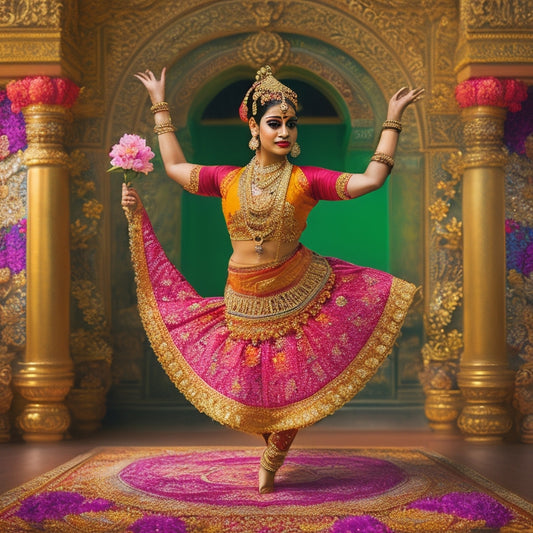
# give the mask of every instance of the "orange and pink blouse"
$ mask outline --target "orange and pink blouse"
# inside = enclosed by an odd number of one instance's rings
[[[351,199],[347,192],[347,184],[352,174],[309,166],[298,167],[294,164],[287,190],[281,223],[273,235],[269,236],[269,240],[288,242],[298,241],[306,225],[308,216],[312,208],[321,200],[344,200]],[[190,185],[185,189],[194,194],[221,197],[223,212],[231,240],[249,240],[250,238],[240,203],[239,190],[239,180],[246,167],[224,166],[195,166],[192,171]]]

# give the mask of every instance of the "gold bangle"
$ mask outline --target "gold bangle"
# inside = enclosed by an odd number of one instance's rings
[[[162,111],[169,111],[169,105],[166,101],[161,101],[151,106],[150,111],[154,114],[155,114]]]
[[[282,465],[288,453],[289,450],[283,451],[278,448],[273,443],[269,442],[266,449],[264,451],[260,460],[260,465],[266,470],[270,472],[276,472]]]
[[[385,120],[382,126],[382,129],[391,129],[397,131],[399,134],[402,130],[402,125],[400,121],[392,120],[393,119],[389,119]]]
[[[159,123],[154,126],[154,132],[158,135],[175,131],[175,128],[170,120],[165,122]]]
[[[387,154],[380,152],[375,152],[373,156],[371,157],[371,161],[373,161],[381,163],[387,165],[391,170],[393,167],[395,162],[394,161],[393,157]]]

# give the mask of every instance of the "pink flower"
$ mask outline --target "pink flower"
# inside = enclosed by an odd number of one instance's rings
[[[57,98],[55,102],[68,108],[70,108],[74,104],[80,92],[80,88],[74,83],[70,80],[66,78],[54,78],[54,82],[56,89]]]
[[[47,76],[36,76],[31,78],[28,90],[29,97],[31,104],[55,104],[56,94],[55,86],[52,80]]]
[[[477,101],[478,105],[502,106],[503,101],[503,90],[502,83],[498,79],[491,77],[477,80]]]
[[[28,92],[30,80],[30,78],[25,78],[23,79],[9,82],[6,87],[7,95],[11,103],[11,108],[13,113],[19,113],[21,110],[23,108],[30,104],[29,96]]]
[[[31,104],[61,105],[68,108],[72,106],[75,102],[79,93],[79,87],[73,82],[66,78],[51,78],[47,76],[33,76],[10,82],[6,87],[8,97],[12,104],[12,111],[17,114],[23,108]]]
[[[111,163],[112,167],[108,171],[123,170],[126,180],[131,171],[136,174],[141,173],[147,174],[153,170],[153,165],[150,161],[155,155],[146,144],[145,139],[133,134],[124,134],[118,143],[113,146],[109,154],[111,158]],[[136,176],[129,176],[130,178]]]
[[[486,77],[482,78],[472,78],[464,81],[457,85],[455,89],[455,98],[461,108],[482,105],[486,105],[507,108],[510,112],[515,112],[521,109],[521,102],[527,99],[527,87],[523,82],[512,79],[503,79],[492,77]]]

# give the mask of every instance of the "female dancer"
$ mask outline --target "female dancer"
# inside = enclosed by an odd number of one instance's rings
[[[259,492],[273,492],[275,474],[283,462],[298,429],[312,424],[347,403],[372,377],[391,350],[414,294],[415,286],[389,274],[313,253],[299,242],[308,214],[319,200],[348,200],[381,188],[392,168],[404,110],[423,95],[423,89],[401,89],[391,98],[377,149],[364,173],[352,174],[290,164],[287,155],[297,156],[297,95],[274,77],[269,67],[261,68],[239,109],[240,118],[248,123],[252,137],[249,146],[255,155],[245,167],[223,166],[202,166],[188,163],[177,140],[165,96],[165,68],[158,79],[150,70],[134,75],[144,84],[150,97],[163,161],[167,175],[193,194],[219,196],[233,248],[224,297],[201,298],[165,256],[135,190],[123,185],[122,204],[129,222],[132,258],[136,276],[139,311],[154,351],[171,380],[198,409],[226,426],[263,435],[267,445],[259,464]]]

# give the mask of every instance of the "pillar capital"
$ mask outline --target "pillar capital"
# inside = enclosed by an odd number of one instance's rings
[[[6,85],[6,89],[8,97],[12,103],[12,108],[14,112],[22,111],[25,119],[28,147],[24,154],[24,163],[28,166],[49,165],[67,167],[68,157],[63,148],[65,137],[66,124],[72,120],[70,109],[76,101],[80,91],[79,87],[68,78],[43,76],[28,76],[21,79],[12,81]]]

